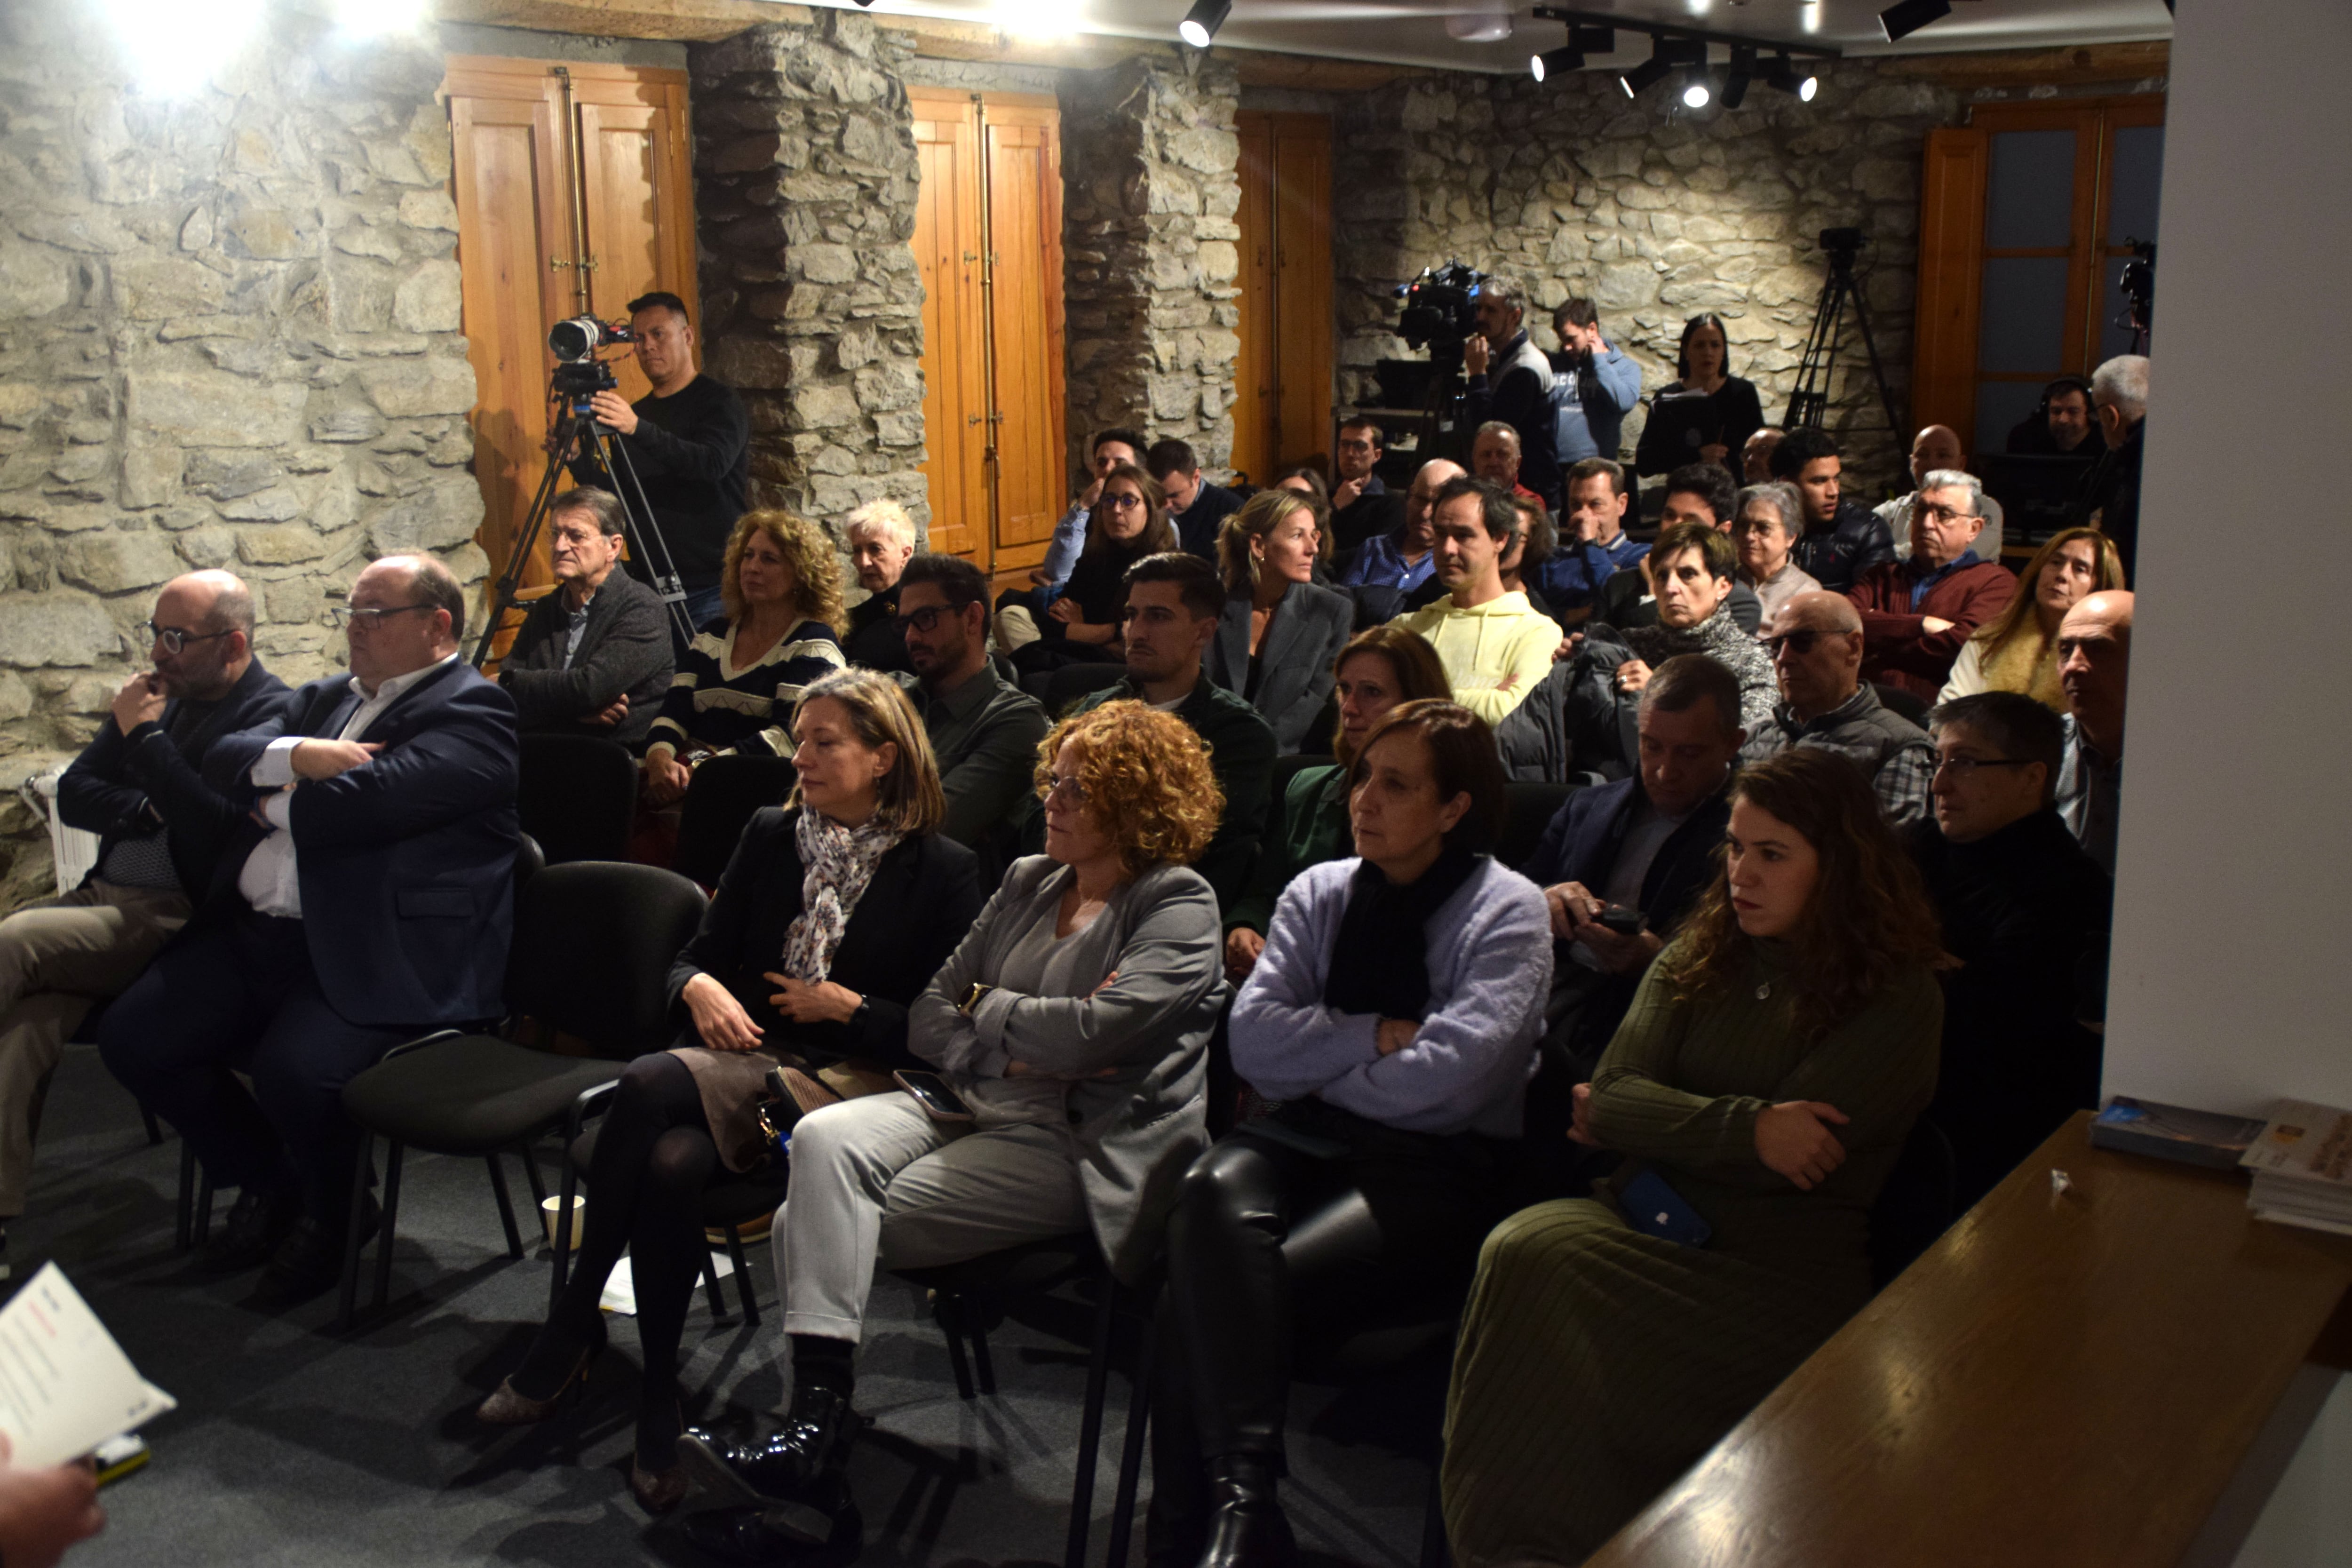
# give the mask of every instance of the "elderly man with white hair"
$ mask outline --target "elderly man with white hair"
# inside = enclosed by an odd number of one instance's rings
[[[1965,452],[1959,436],[1948,426],[1932,424],[1918,430],[1910,451],[1909,467],[1916,490],[1874,508],[1876,517],[1887,523],[1898,560],[1910,556],[1912,518],[1919,500],[1918,488],[1931,471],[1962,469],[1965,466]],[[2000,504],[1990,495],[1980,495],[1980,529],[1971,546],[1980,561],[1998,562],[2003,542],[2003,518]]]
[[[2143,355],[2126,354],[2105,361],[2092,374],[2092,397],[2096,422],[2106,449],[2084,479],[2069,506],[2067,526],[2097,526],[2114,542],[2127,581],[2137,583],[2136,552],[2141,467],[2148,393],[2149,361]]]
[[[879,671],[913,672],[897,617],[899,578],[918,548],[914,522],[902,506],[890,500],[876,500],[853,510],[845,521],[844,531],[856,583],[869,595],[849,612],[849,629],[843,644],[845,657],[849,664]]]
[[[1982,491],[1976,478],[1958,469],[1934,469],[1922,476],[1912,519],[1912,552],[1908,559],[1885,563],[1864,571],[1846,595],[1861,615],[1865,642],[1862,678],[1911,691],[1927,702],[1936,699],[1962,647],[1978,628],[2001,611],[2019,590],[2016,577],[1995,561],[1980,561],[1972,545],[1983,525]]]

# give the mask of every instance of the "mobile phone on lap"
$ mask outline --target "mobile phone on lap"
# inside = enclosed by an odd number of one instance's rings
[[[940,1075],[928,1071],[898,1070],[892,1077],[901,1089],[915,1100],[927,1115],[939,1121],[967,1123],[975,1121],[974,1113]]]

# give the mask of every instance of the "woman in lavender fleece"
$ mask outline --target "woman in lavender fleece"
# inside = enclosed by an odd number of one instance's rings
[[[1552,944],[1542,891],[1486,854],[1505,815],[1504,780],[1489,727],[1455,703],[1421,700],[1396,707],[1368,735],[1351,769],[1350,823],[1359,857],[1308,867],[1282,893],[1262,956],[1230,1015],[1231,1054],[1239,1074],[1279,1106],[1267,1120],[1247,1123],[1202,1154],[1187,1173],[1168,1226],[1169,1286],[1156,1369],[1155,1479],[1146,1537],[1153,1568],[1234,1568],[1294,1560],[1293,1536],[1276,1499],[1294,1322],[1322,1331],[1367,1307],[1443,1314],[1460,1300],[1497,1208],[1503,1160],[1520,1123],[1550,979]]]

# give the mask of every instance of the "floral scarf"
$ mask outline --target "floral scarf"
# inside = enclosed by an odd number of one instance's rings
[[[886,825],[879,813],[857,828],[845,827],[814,810],[802,808],[796,823],[796,843],[804,868],[802,911],[788,927],[782,970],[789,977],[814,984],[825,980],[851,914],[866,888],[880,859],[904,837],[903,831]]]

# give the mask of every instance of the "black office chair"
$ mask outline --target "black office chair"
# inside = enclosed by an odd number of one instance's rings
[[[537,839],[549,864],[584,860],[615,860],[626,858],[635,809],[638,771],[635,758],[618,742],[594,735],[530,733],[520,737],[518,808],[523,831]]]
[[[1940,1127],[1923,1117],[1915,1123],[1870,1212],[1868,1233],[1874,1289],[1883,1289],[1941,1237],[1958,1215],[1956,1156],[1948,1138]]]
[[[1057,721],[1066,715],[1067,710],[1080,700],[1116,684],[1127,677],[1124,663],[1077,663],[1064,666],[1051,672],[1045,680],[1041,700],[1050,718]]]
[[[789,759],[738,753],[712,757],[697,768],[682,802],[678,837],[671,869],[707,888],[717,886],[749,821],[759,809],[782,805],[793,787],[796,775]]]
[[[359,1224],[371,1179],[374,1137],[388,1142],[373,1309],[381,1309],[388,1293],[404,1152],[408,1148],[487,1161],[511,1258],[525,1252],[507,1191],[500,1154],[519,1152],[536,1199],[546,1195],[529,1143],[560,1126],[576,1134],[584,1101],[608,1091],[625,1061],[661,1044],[668,1035],[667,972],[700,921],[707,902],[699,889],[673,872],[626,863],[583,862],[540,870],[520,890],[505,986],[510,1033],[527,1019],[535,1026],[536,1047],[495,1035],[446,1030],[398,1047],[343,1089],[343,1108],[362,1131],[337,1326],[348,1327],[353,1320],[362,1244]],[[573,1037],[597,1054],[587,1058],[549,1050],[559,1034]]]
[[[1905,689],[1888,684],[1873,682],[1872,689],[1883,706],[1916,725],[1925,728],[1927,714],[1932,705],[1926,700]]]
[[[1514,869],[1521,868],[1534,853],[1543,833],[1558,811],[1579,786],[1571,784],[1539,780],[1512,780],[1506,784],[1508,808],[1504,827],[1493,852],[1496,860]]]

